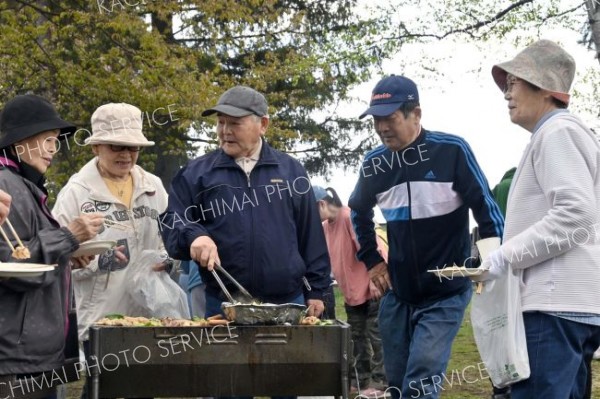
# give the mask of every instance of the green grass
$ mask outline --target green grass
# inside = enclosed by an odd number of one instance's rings
[[[481,360],[474,341],[470,318],[470,306],[467,311],[461,327],[453,345],[451,358],[446,373],[447,379],[452,382],[452,385],[444,384],[441,398],[446,399],[474,399],[489,398],[491,395],[491,386],[486,376],[485,370],[481,373],[477,368]],[[600,361],[593,361],[593,398],[600,398]],[[343,298],[337,286],[335,290],[336,298],[336,315],[338,319],[346,321],[347,320],[343,304]]]

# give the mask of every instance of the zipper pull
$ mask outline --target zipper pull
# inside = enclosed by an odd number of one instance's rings
[[[302,277],[302,279],[306,288],[307,288],[307,291],[312,291],[312,289],[307,279],[305,278],[307,277]]]

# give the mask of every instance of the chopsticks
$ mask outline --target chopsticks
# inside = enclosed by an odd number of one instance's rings
[[[25,246],[19,237],[16,231],[12,225],[9,219],[7,218],[5,222],[8,226],[12,234],[15,238],[18,244],[17,246],[21,246],[21,247],[25,248]],[[0,231],[3,237],[10,247],[12,251],[16,250],[14,246],[12,244],[5,231],[0,224]]]
[[[0,232],[2,235],[5,241],[6,241],[13,252],[16,250],[14,246],[12,244],[10,240],[6,234],[6,233],[0,224]]]
[[[17,242],[16,247],[12,244],[5,231],[1,225],[0,228],[0,232],[12,251],[12,257],[16,259],[30,259],[31,255],[27,247],[23,243],[11,223],[7,218],[5,222],[6,222],[10,229],[12,234]]]
[[[104,220],[104,224],[110,227],[114,227],[120,230],[131,230],[134,228],[133,227],[129,225],[105,218]]]
[[[6,223],[11,231],[13,235],[16,239],[18,243],[18,245],[24,248],[25,248],[25,246],[19,237],[17,233],[11,223],[9,219],[6,219]]]
[[[477,282],[476,287],[476,294],[481,294],[483,287],[483,282]]]

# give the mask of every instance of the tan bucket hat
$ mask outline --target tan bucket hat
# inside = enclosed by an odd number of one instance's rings
[[[111,144],[129,146],[153,146],[155,142],[147,140],[142,131],[142,113],[140,109],[132,105],[124,103],[108,103],[97,108],[91,117],[92,135],[85,140],[85,144]]]
[[[500,64],[494,65],[492,69],[492,75],[499,88],[505,91],[507,74],[513,75],[551,93],[552,96],[568,105],[570,98],[569,91],[574,78],[576,66],[572,56],[554,42],[547,40],[540,40],[535,42],[516,55],[514,59]]]

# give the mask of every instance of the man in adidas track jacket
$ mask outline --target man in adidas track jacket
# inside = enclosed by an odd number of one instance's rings
[[[421,113],[417,88],[414,82],[404,77],[392,75],[381,80],[374,89],[369,108],[361,117],[373,115],[375,130],[384,144],[366,154],[361,168],[358,181],[349,201],[354,226],[360,246],[357,257],[368,266],[371,279],[383,291],[389,290],[381,302],[379,320],[383,344],[385,369],[393,398],[439,398],[452,343],[458,331],[472,292],[468,278],[441,279],[426,270],[469,263],[470,250],[469,227],[469,208],[473,211],[482,238],[502,236],[503,218],[469,146],[462,138],[453,135],[425,130],[420,125]],[[373,219],[373,207],[378,205],[386,219],[389,244],[389,257],[387,265],[377,251]]]

